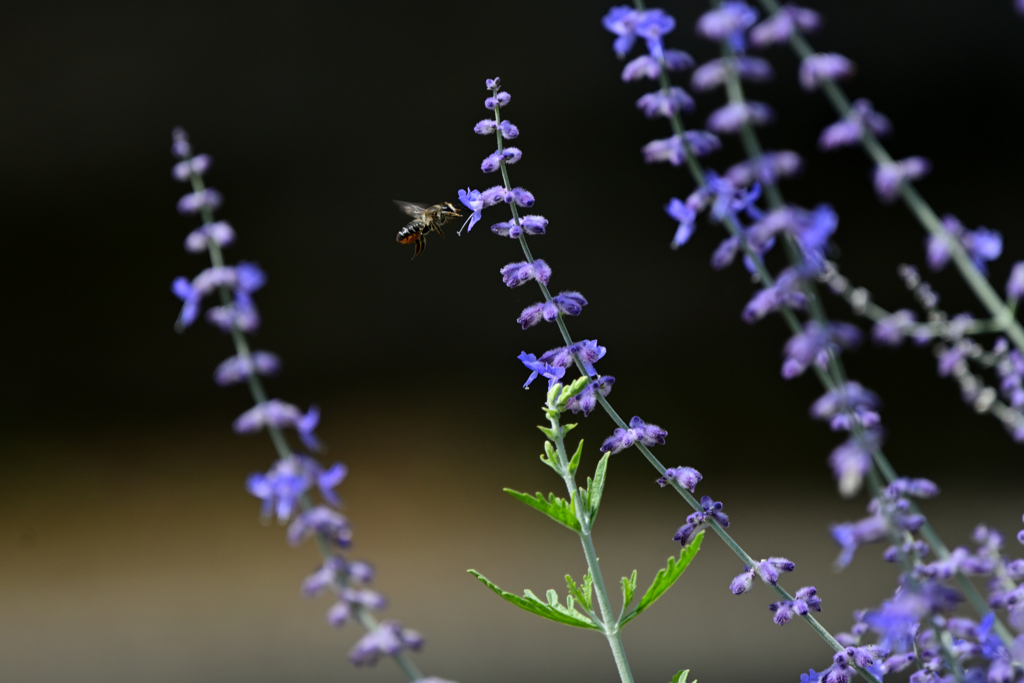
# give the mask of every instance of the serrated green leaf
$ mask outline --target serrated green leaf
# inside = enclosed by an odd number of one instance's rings
[[[506,488],[505,492],[529,506],[543,513],[555,521],[570,529],[578,532],[582,530],[571,504],[565,500],[557,497],[552,492],[546,500],[540,492],[533,496]]]
[[[676,673],[671,679],[670,683],[687,683],[687,677],[690,670],[681,670]],[[696,679],[689,683],[697,683]]]
[[[570,474],[575,474],[577,468],[579,464],[583,447],[583,442],[582,439],[579,443],[576,451],[573,455],[570,461],[569,466],[569,470]]]
[[[659,570],[651,585],[646,592],[635,609],[621,619],[620,625],[624,625],[641,613],[669,589],[684,571],[696,554],[700,547],[704,534],[701,530],[689,544],[682,548],[678,562],[674,557],[669,557],[667,566]]]
[[[623,611],[627,608],[632,601],[635,593],[637,582],[637,571],[634,569],[630,577],[622,577],[621,582],[623,597]]]
[[[592,602],[593,580],[591,573],[589,571],[583,576],[582,588],[577,585],[570,575],[565,576],[567,587],[571,597],[575,597],[587,610],[593,610]]]
[[[606,453],[599,462],[595,470],[593,481],[588,478],[588,511],[592,523],[596,518],[601,500],[606,479],[606,474],[610,453]]]
[[[541,426],[538,426],[538,428],[550,441],[555,441],[558,435],[553,429]]]
[[[577,627],[600,630],[598,626],[590,619],[577,611],[566,607],[558,603],[557,594],[552,589],[547,592],[549,602],[545,603],[529,590],[525,590],[522,597],[504,591],[473,569],[467,570],[490,589],[503,599],[523,609],[553,621]]]

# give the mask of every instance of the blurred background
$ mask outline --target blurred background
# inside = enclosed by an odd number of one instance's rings
[[[470,131],[484,111],[484,78],[499,76],[513,98],[506,115],[519,126],[523,160],[511,169],[512,182],[532,190],[550,231],[533,249],[554,266],[553,289],[579,289],[591,303],[569,330],[609,347],[599,369],[618,378],[611,401],[625,417],[638,413],[671,433],[657,454],[667,464],[696,466],[706,478],[698,492],[725,501],[737,539],[757,556],[784,555],[798,563],[789,587],[816,584],[824,600],[823,622],[835,632],[849,627],[851,610],[876,604],[892,591],[895,573],[871,547],[837,575],[828,524],[861,516],[865,500],[840,501],[824,461],[838,438],[806,415],[819,387],[808,377],[786,383],[778,377],[785,332],[776,318],[747,327],[738,315],[753,289],[741,268],[716,273],[706,265],[721,229],[702,222],[693,242],[675,253],[666,248],[675,228],[661,206],[693,187],[683,169],[642,165],[639,148],[669,131],[664,121],[645,121],[633,103],[650,86],[622,83],[600,3],[10,2],[0,8],[0,176],[3,190],[5,321],[0,387],[0,679],[14,681],[400,681],[392,662],[356,670],[345,660],[359,629],[332,630],[322,619],[329,602],[299,598],[300,580],[318,564],[314,547],[287,548],[281,528],[261,526],[243,478],[270,465],[274,456],[266,436],[233,436],[230,421],[251,404],[243,388],[216,389],[211,370],[232,351],[226,337],[202,324],[178,336],[169,282],[207,265],[180,247],[196,221],[173,210],[183,187],[170,180],[170,130],[180,124],[216,162],[206,179],[226,196],[221,216],[240,234],[227,258],[258,261],[270,277],[257,299],[265,323],[253,343],[285,359],[270,394],[301,405],[321,404],[328,462],[343,460],[352,470],[340,490],[356,532],[352,557],[372,561],[392,605],[382,614],[424,632],[429,643],[416,661],[426,673],[458,681],[618,680],[603,638],[539,620],[500,601],[464,572],[472,566],[509,591],[560,589],[586,566],[572,535],[504,495],[500,489],[557,491],[560,484],[538,461],[541,390],[522,391],[526,372],[515,356],[560,345],[553,325],[521,331],[514,318],[538,297],[535,288],[505,289],[497,270],[521,257],[514,243],[490,235],[491,214],[469,235],[432,238],[421,258],[393,240],[406,219],[390,201],[455,202],[457,189],[493,185],[478,169],[494,142]],[[1024,246],[1020,225],[1024,21],[1005,0],[981,3],[863,0],[857,3],[813,2],[828,22],[811,43],[850,56],[860,67],[849,94],[868,97],[894,121],[893,156],[925,155],[936,165],[921,189],[939,211],[1003,231],[1007,255],[991,269],[998,290]],[[1022,454],[994,420],[970,414],[953,383],[938,379],[928,350],[867,347],[846,358],[851,375],[883,395],[888,454],[902,473],[936,479],[945,494],[925,507],[950,545],[963,544],[979,520],[1011,533],[1020,527]],[[624,635],[638,680],[665,681],[680,667],[702,680],[795,681],[802,671],[827,667],[831,653],[806,627],[772,625],[767,590],[734,599],[726,584],[742,567],[711,537],[682,581]],[[776,83],[749,88],[777,110],[778,122],[762,132],[766,146],[803,152],[808,172],[783,187],[791,201],[837,207],[842,270],[890,309],[913,305],[894,273],[898,263],[923,263],[923,232],[901,206],[881,207],[870,190],[868,162],[857,149],[822,156],[814,147],[819,130],[836,118],[820,95],[799,91],[793,55],[775,47]],[[670,539],[689,511],[635,452],[614,457],[596,541],[609,583],[637,567],[643,587],[678,547]],[[666,42],[706,60],[718,49],[693,35],[702,3],[669,2],[679,26]],[[977,310],[953,271],[930,277],[949,311]],[[588,442],[583,468],[589,470],[612,423],[596,412],[576,432]],[[718,92],[699,96],[694,127],[722,100]],[[739,158],[735,140],[707,162],[720,169]]]

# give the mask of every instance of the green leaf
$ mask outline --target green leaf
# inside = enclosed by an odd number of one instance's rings
[[[577,422],[576,423],[568,424],[562,425],[562,436],[564,437],[571,430],[578,426]]]
[[[555,441],[558,435],[555,430],[542,426],[538,426],[538,428],[550,441]]]
[[[557,594],[554,590],[547,591],[548,603],[541,601],[537,596],[527,589],[522,597],[504,591],[473,569],[467,571],[503,599],[523,609],[553,621],[577,627],[601,630],[591,619],[572,608],[571,597],[566,600],[569,607],[559,604]]]
[[[597,465],[594,476],[593,481],[588,478],[588,510],[591,522],[596,518],[601,500],[606,479],[606,473],[608,462],[611,454],[606,452]]]
[[[581,440],[576,451],[572,457],[569,464],[569,470],[570,474],[575,474],[577,468],[579,464],[583,447],[583,441]]]
[[[544,442],[545,453],[540,455],[540,458],[542,462],[550,467],[561,475],[561,471],[558,464],[557,454],[554,446],[549,440]]]
[[[642,612],[652,604],[672,586],[693,559],[700,547],[704,534],[702,530],[690,543],[681,550],[680,557],[678,561],[673,557],[668,558],[667,567],[659,570],[651,585],[640,601],[637,607],[622,618],[619,625],[624,625]]]
[[[676,673],[672,678],[670,683],[687,683],[687,677],[690,670],[681,670]],[[689,683],[697,683],[696,679]]]
[[[623,610],[629,606],[633,599],[636,590],[637,580],[637,571],[634,569],[630,577],[622,577],[621,582],[623,597]]]
[[[589,570],[584,576],[582,582],[582,587],[578,586],[568,573],[565,577],[570,597],[574,597],[589,610],[593,609],[592,602],[593,580],[592,576]]]
[[[556,407],[560,411],[564,412],[567,404],[571,398],[579,394],[590,381],[588,376],[585,375],[578,378],[570,385],[563,388],[558,399]]]
[[[525,504],[543,513],[555,521],[570,529],[578,532],[582,531],[571,504],[551,493],[546,501],[543,494],[539,492],[534,496],[505,488],[504,491]]]

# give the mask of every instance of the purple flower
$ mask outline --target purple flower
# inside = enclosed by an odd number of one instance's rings
[[[515,164],[522,158],[522,152],[519,148],[513,147],[505,147],[501,153],[501,158],[505,160],[506,164]]]
[[[755,564],[754,569],[757,575],[767,584],[776,587],[780,573],[791,572],[795,570],[795,564],[787,559],[780,557],[769,557],[769,558],[761,560]]]
[[[483,135],[489,135],[494,133],[497,128],[497,122],[493,119],[482,119],[474,127],[474,132]]]
[[[856,436],[852,436],[833,450],[828,459],[829,464],[838,483],[838,491],[843,498],[851,498],[860,490],[864,477],[871,468],[872,458],[869,448],[876,445],[870,436],[863,438]],[[868,436],[875,433],[868,431]]]
[[[686,132],[683,137],[673,136],[669,138],[652,140],[641,148],[645,163],[654,163],[666,161],[675,167],[680,165],[687,159],[687,147],[697,157],[702,157],[720,148],[721,143],[718,137],[705,131],[696,130]]]
[[[931,171],[931,163],[923,157],[913,156],[902,160],[878,166],[874,172],[873,184],[876,193],[882,201],[887,203],[895,200],[898,195],[903,182],[917,180]]]
[[[213,188],[207,188],[181,196],[177,204],[177,211],[183,215],[191,215],[199,213],[205,209],[215,210],[221,206],[223,198],[220,192]]]
[[[534,195],[530,192],[522,188],[516,188],[512,189],[512,199],[517,206],[525,208],[530,208],[534,205],[535,201]]]
[[[289,525],[286,536],[290,545],[297,545],[313,534],[320,534],[328,540],[342,547],[347,547],[351,544],[352,532],[348,520],[340,513],[324,506],[317,506],[299,515]]]
[[[916,323],[916,315],[913,311],[906,309],[900,309],[876,321],[872,331],[872,338],[879,345],[895,347],[900,345],[914,328]]]
[[[799,75],[800,86],[805,90],[811,91],[819,87],[822,82],[844,79],[852,75],[856,69],[854,63],[846,57],[837,53],[819,53],[810,55],[803,59],[800,66]]]
[[[565,375],[565,368],[552,365],[552,364],[538,360],[534,354],[527,354],[524,350],[517,358],[532,372],[522,387],[526,390],[529,386],[538,376],[542,376],[548,379],[548,385],[549,389]]]
[[[718,7],[704,13],[698,20],[696,27],[697,33],[709,40],[716,41],[729,40],[734,48],[743,46],[743,33],[757,21],[758,15],[757,11],[744,2],[733,0],[727,0]]]
[[[305,445],[312,450],[320,450],[321,444],[313,433],[319,423],[320,413],[319,408],[313,404],[304,415],[296,406],[277,399],[271,399],[265,402],[257,404],[237,417],[232,426],[236,433],[245,434],[254,433],[265,427],[284,428],[294,428]]]
[[[753,567],[745,566],[743,572],[732,579],[730,583],[730,590],[735,596],[747,592],[752,588],[755,575]]]
[[[821,24],[820,15],[814,10],[798,7],[790,2],[779,8],[777,12],[752,28],[749,34],[750,41],[754,46],[763,47],[787,42],[797,29],[809,32],[816,30]]]
[[[180,159],[186,159],[192,156],[193,152],[189,141],[189,137],[186,131],[180,127],[175,127],[172,131],[172,143],[171,152],[174,157]]]
[[[859,143],[862,139],[866,129],[880,136],[888,135],[892,129],[890,120],[882,114],[874,111],[872,104],[869,100],[861,98],[854,101],[846,117],[832,124],[824,129],[819,137],[818,144],[821,149],[826,151],[846,146],[851,146]]]
[[[509,121],[505,120],[498,124],[497,128],[504,139],[513,139],[519,136],[518,128]]]
[[[824,325],[816,321],[809,321],[804,325],[804,330],[788,340],[785,346],[786,359],[782,368],[782,374],[785,379],[790,379],[801,374],[814,363],[823,367],[827,364],[830,353],[837,353],[841,350],[855,347],[860,343],[861,334],[854,324],[835,322]]]
[[[657,90],[643,95],[636,101],[636,105],[648,119],[659,117],[669,118],[683,111],[690,111],[694,108],[695,104],[691,96],[678,86],[672,86],[667,91]]]
[[[959,242],[976,266],[983,274],[987,274],[987,263],[998,259],[1002,252],[1003,243],[1001,233],[982,226],[973,231],[969,230],[953,215],[947,213],[941,220],[946,233],[944,236],[929,236],[926,241],[927,251],[927,261],[930,268],[936,271],[943,269],[950,259],[948,240],[953,239]]]
[[[181,182],[187,182],[193,174],[200,176],[204,175],[212,164],[212,158],[206,154],[200,154],[176,163],[172,169],[172,177]]]
[[[788,600],[772,603],[768,608],[776,614],[773,619],[776,624],[783,625],[789,622],[794,615],[806,615],[812,610],[821,612],[820,599],[816,594],[816,590],[812,585],[799,589],[796,593],[793,600]]]
[[[500,169],[500,165],[503,157],[500,153],[495,152],[485,158],[481,164],[481,170],[485,173],[491,173]]]
[[[632,446],[636,443],[640,443],[646,446],[661,445],[665,444],[666,431],[656,425],[646,423],[636,415],[630,420],[628,429],[616,428],[611,436],[604,441],[600,449],[601,452],[609,452],[614,455]]]
[[[590,377],[597,377],[597,372],[592,365],[606,355],[606,347],[598,345],[596,340],[582,340],[569,346],[554,348],[544,353],[538,360],[543,363],[548,363],[556,367],[567,368],[573,364],[573,359],[578,358]],[[602,395],[607,396],[607,392]]]
[[[758,57],[741,56],[712,59],[694,70],[691,79],[691,87],[698,92],[704,92],[724,84],[731,68],[742,79],[753,82],[764,82],[770,80],[774,77],[773,69],[768,61]]]
[[[510,203],[514,200],[511,192],[506,190],[501,184],[487,189],[480,193],[480,198],[484,208],[490,207],[499,203]]]
[[[301,587],[302,594],[306,597],[314,597],[328,589],[334,588],[342,581],[354,580],[363,583],[369,582],[373,577],[373,570],[371,566],[363,562],[350,562],[339,556],[331,556],[324,559],[322,566],[306,577]]]
[[[482,210],[485,206],[481,193],[477,190],[465,190],[459,189],[458,194],[459,201],[472,211],[471,215],[467,219],[468,226],[467,230],[471,231],[473,226],[482,218]],[[460,228],[459,234],[462,229]]]
[[[497,77],[492,79],[485,79],[485,87],[490,90],[498,90],[500,87],[500,78]]]
[[[623,5],[611,8],[602,19],[602,24],[606,30],[617,36],[613,44],[613,50],[620,59],[624,58],[632,49],[636,38],[635,29],[642,13],[628,6]]]
[[[260,320],[259,314],[251,297],[246,292],[236,291],[232,303],[225,306],[215,306],[207,310],[205,317],[208,323],[216,327],[226,334],[235,329],[249,334],[259,328]]]
[[[815,401],[810,408],[810,415],[815,419],[832,421],[837,417],[848,413],[852,413],[858,416],[863,424],[868,421],[864,416],[870,413],[877,415],[874,411],[881,404],[878,396],[855,381],[848,381],[839,387],[829,390]]]
[[[786,268],[781,272],[773,285],[757,291],[744,308],[741,316],[745,323],[751,324],[761,319],[770,313],[786,307],[802,310],[807,299],[802,291],[802,282],[796,271],[791,268]]]
[[[535,280],[546,286],[551,275],[551,269],[543,260],[537,259],[533,263],[525,262],[510,263],[501,269],[502,280],[509,287],[518,287],[531,280]]]
[[[723,503],[714,501],[708,496],[703,496],[700,501],[703,510],[690,514],[687,518],[685,524],[677,530],[673,540],[678,541],[684,547],[696,533],[710,524],[710,520],[714,520],[723,528],[727,528],[730,523],[728,516],[722,511]]]
[[[356,665],[375,664],[380,655],[394,656],[404,649],[418,650],[423,645],[423,638],[418,632],[404,628],[396,621],[384,621],[375,629],[364,635],[356,644],[349,653],[349,660]]]
[[[1024,261],[1018,261],[1013,264],[1006,285],[1006,294],[1008,299],[1019,299],[1024,296]]]
[[[582,411],[585,417],[595,408],[598,402],[598,396],[607,397],[609,394],[615,381],[614,377],[605,375],[598,377],[584,387],[582,391],[571,398],[566,404],[566,408],[570,410],[575,414]]]
[[[718,133],[736,133],[743,127],[747,125],[760,126],[771,122],[774,117],[774,112],[768,105],[760,102],[749,101],[728,103],[711,113],[707,120],[708,128]]]
[[[793,176],[802,170],[803,163],[801,157],[796,152],[789,150],[782,150],[773,152],[764,152],[761,157],[740,162],[729,168],[724,176],[738,187],[745,187],[756,181],[766,184],[776,184],[779,179]]]
[[[655,80],[659,78],[661,71],[661,67],[658,60],[650,55],[642,55],[630,61],[623,69],[621,77],[624,82],[637,81],[645,78]],[[667,71],[680,71],[692,67],[694,63],[693,58],[687,53],[680,50],[663,50],[663,62]]]
[[[306,456],[294,455],[288,458],[278,460],[266,474],[255,473],[250,475],[246,482],[246,490],[263,501],[261,516],[268,519],[273,512],[282,522],[288,520],[301,497],[315,485],[319,488],[324,499],[336,505],[340,502],[333,490],[347,476],[347,466],[337,463],[328,470],[324,470],[315,460]]]
[[[678,467],[676,468],[668,468],[663,476],[656,480],[659,486],[664,487],[671,481],[675,481],[680,486],[693,493],[696,485],[702,480],[702,476],[696,469],[689,467]]]
[[[272,353],[264,351],[254,351],[246,357],[236,355],[230,357],[218,365],[214,372],[214,378],[216,383],[221,386],[226,386],[244,381],[249,377],[255,374],[267,376],[276,374],[280,367],[280,360],[278,356]]]
[[[485,99],[485,108],[492,110],[502,106],[506,106],[510,101],[510,94],[507,92],[499,92],[496,96],[492,96]]]
[[[690,238],[694,232],[697,213],[678,198],[672,197],[669,203],[664,208],[665,212],[672,218],[679,222],[671,244],[672,248],[675,249],[685,244]]]
[[[235,238],[235,233],[230,224],[224,221],[218,221],[211,223],[205,224],[189,233],[185,240],[185,250],[191,253],[200,253],[206,251],[211,243],[221,247],[227,246],[233,243]]]
[[[266,283],[266,275],[258,265],[240,261],[236,266],[216,266],[205,269],[190,281],[183,277],[176,278],[172,283],[172,293],[184,302],[179,317],[179,324],[184,328],[190,326],[197,318],[203,298],[220,288],[227,288],[239,293],[247,295],[261,288]]]

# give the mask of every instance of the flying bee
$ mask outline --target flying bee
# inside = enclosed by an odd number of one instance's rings
[[[395,200],[401,210],[414,219],[398,231],[397,238],[398,243],[404,244],[415,243],[414,258],[424,250],[426,237],[432,230],[444,237],[441,226],[463,215],[450,201],[429,206]]]

